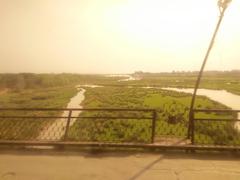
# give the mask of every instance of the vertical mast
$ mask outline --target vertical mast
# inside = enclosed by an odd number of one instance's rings
[[[189,122],[188,133],[188,137],[189,139],[191,135],[190,134],[193,122],[193,111],[195,103],[196,96],[202,76],[204,69],[210,53],[214,44],[215,39],[221,24],[222,20],[224,16],[224,14],[228,6],[231,1],[232,0],[219,0],[218,2],[218,6],[220,14],[219,19],[212,37],[208,48],[206,53],[200,70],[198,75],[191,101],[189,115]]]

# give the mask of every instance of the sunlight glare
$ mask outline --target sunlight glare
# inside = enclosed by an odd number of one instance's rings
[[[197,1],[187,0],[183,1],[175,0],[168,1],[148,0],[132,0],[127,2],[113,6],[107,13],[108,21],[111,26],[116,28],[128,38],[133,40],[139,42],[153,46],[158,45],[158,43],[163,42],[167,43],[175,41],[184,41],[186,37],[189,39],[196,39],[196,37],[201,38],[207,34],[209,34],[209,25],[211,29],[215,25],[215,21],[217,16],[217,10],[216,5],[214,0],[210,1],[209,0]]]

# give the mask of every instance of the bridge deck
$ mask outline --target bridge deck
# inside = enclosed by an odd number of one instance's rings
[[[90,142],[71,142],[64,141],[66,142],[54,141],[0,141],[0,147],[3,146],[28,146],[32,147],[43,146],[64,147],[84,147],[105,148],[136,148],[149,149],[149,150],[153,149],[178,150],[211,150],[216,151],[214,150],[221,151],[240,151],[240,146],[229,146],[205,145],[201,145],[181,144],[175,144],[159,143],[157,142],[153,144],[130,143],[110,143]]]

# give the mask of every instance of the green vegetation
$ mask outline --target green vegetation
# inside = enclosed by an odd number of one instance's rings
[[[18,74],[0,74],[0,108],[62,108],[66,107],[71,97],[75,95],[77,91],[75,86],[79,84],[93,84],[99,82],[116,81],[116,78],[108,78],[103,76],[93,75],[65,74],[43,74],[23,73]],[[56,120],[52,119],[16,119],[12,118],[10,119],[0,119],[0,139],[32,139],[36,138],[41,130],[45,127],[50,125]],[[54,116],[59,115],[63,112],[49,111],[0,111],[0,115],[23,116]]]
[[[192,88],[194,87],[196,80],[197,72],[183,72],[161,73],[151,73],[137,72],[133,74],[133,76],[142,78],[138,81],[123,81],[119,82],[117,81],[123,77],[108,77],[101,75],[92,75],[70,74],[65,73],[59,74],[35,74],[31,73],[9,74],[0,74],[0,89],[14,89],[16,90],[52,87],[61,86],[83,84],[95,84],[109,86],[117,86],[115,87],[123,86],[146,87],[144,86],[163,87]],[[203,73],[203,78],[200,84],[200,88],[215,89],[223,89],[236,94],[240,94],[240,71],[228,71],[224,72],[220,71],[208,71]]]
[[[109,83],[117,81],[120,78],[108,78],[104,76],[94,75],[64,74],[43,74],[23,73],[18,74],[0,74],[0,108],[62,108],[66,107],[71,97],[73,97],[77,92],[75,86],[79,84],[94,84],[98,82],[105,83],[109,82]],[[45,127],[50,125],[56,120],[52,119],[13,119],[0,119],[0,139],[32,139],[36,138],[41,130]],[[1,111],[0,115],[22,116],[54,116],[59,115],[63,112],[49,111],[28,111],[24,112],[20,111]]]
[[[86,98],[84,102],[84,107],[91,108],[99,107],[100,108],[109,107],[116,108],[120,107],[125,108],[152,108],[157,109],[156,137],[163,136],[186,137],[187,134],[189,105],[191,96],[188,94],[157,89],[130,88],[101,87],[103,88],[88,88],[86,92]],[[100,119],[94,120],[78,119],[70,129],[69,136],[70,140],[90,141],[131,142],[150,142],[151,138],[151,120],[112,120]],[[205,97],[198,97],[196,106],[199,108],[214,109],[226,109],[227,107],[216,102],[212,101]],[[198,132],[196,133],[205,135],[215,143],[217,143],[219,139],[213,137],[213,139],[207,131],[212,131],[205,124],[201,124]],[[206,115],[211,118],[233,118],[234,115],[227,113],[223,115],[214,113]],[[82,115],[85,116],[94,114],[87,112],[83,112]],[[199,113],[198,116],[204,118],[204,114]],[[206,130],[205,132],[201,132],[202,129]],[[104,114],[96,114],[100,116]],[[216,123],[213,127],[217,127]]]
[[[137,72],[133,74],[135,77],[139,77],[142,79],[138,81],[121,82],[122,85],[145,86],[162,87],[190,88],[193,88],[195,84],[198,74],[198,72],[183,72],[161,73],[151,73]],[[240,95],[240,71],[228,71],[224,72],[220,71],[206,71],[208,72],[204,72],[203,77],[200,84],[200,88],[213,89],[217,89],[217,90],[221,89],[226,90],[232,93]]]
[[[216,121],[196,121],[195,124],[196,131],[195,138],[195,142],[198,144],[208,144],[213,145],[211,144],[220,145],[240,145],[240,135],[239,131],[234,128],[234,124],[232,122],[222,121],[214,122]]]
[[[3,108],[38,108],[42,107],[47,108],[60,108],[65,107],[70,98],[78,91],[73,87],[71,86],[65,86],[63,87],[39,88],[37,89],[30,89],[22,91],[10,91],[4,95],[0,96],[0,107]]]
[[[193,87],[196,79],[197,72],[190,73],[176,72],[174,73],[161,73],[157,74],[143,73],[135,73],[135,77],[141,77],[142,79],[138,81],[127,81],[117,82],[122,77],[107,77],[98,75],[58,74],[33,74],[29,73],[15,74],[0,74],[0,108],[62,108],[66,106],[70,98],[74,96],[77,91],[74,87],[80,84],[92,84],[105,85],[105,87],[97,88],[86,88],[86,97],[83,103],[84,108],[152,108],[157,110],[156,135],[156,140],[162,136],[186,137],[188,124],[188,114],[191,95],[189,94],[157,89],[144,89],[143,86],[168,87]],[[120,142],[150,142],[151,138],[151,128],[152,122],[148,119],[143,119],[139,120],[135,119],[100,119],[92,120],[79,118],[70,129],[69,134],[69,140],[78,141],[97,141]],[[240,135],[234,128],[233,122],[217,122],[197,121],[195,125],[195,137],[196,143],[203,144],[216,144],[227,145],[240,144]],[[32,119],[0,119],[0,139],[18,140],[19,139],[35,139],[43,129],[51,124],[56,120]],[[240,94],[240,72],[206,72],[201,83],[201,88],[218,89],[223,89],[236,94]],[[196,108],[213,109],[226,109],[228,108],[205,97],[198,97],[196,103]],[[99,116],[107,115],[114,116],[118,115],[123,116],[152,116],[148,113],[131,112],[121,113],[113,112],[108,114],[104,113],[83,112],[80,116],[90,116],[94,115]],[[33,116],[58,115],[62,112],[29,112],[3,111],[0,115],[26,115]],[[202,113],[198,113],[196,117],[205,118],[234,118],[237,114]]]
[[[69,74],[65,74],[67,73],[59,74],[41,74],[25,73],[22,73],[18,74],[0,74],[0,90],[3,89],[10,89],[12,90],[19,91],[27,89],[36,89],[40,88],[59,87],[71,85],[73,85],[72,86],[80,84],[89,84],[106,83],[110,83],[116,82],[116,81],[121,78],[109,78],[104,76],[96,75],[91,75]]]
[[[62,108],[66,107],[67,103],[68,103],[70,98],[76,94],[77,90],[71,86],[65,87],[54,87],[50,88],[30,89],[22,91],[10,91],[4,95],[0,95],[0,107],[3,108]],[[15,118],[9,119],[0,119],[0,139],[8,140],[29,139],[33,139],[37,137],[39,133],[44,127],[49,125],[54,122],[54,119],[49,120],[43,119],[13,119]],[[23,116],[55,116],[60,114],[62,112],[52,111],[0,111],[0,115]]]

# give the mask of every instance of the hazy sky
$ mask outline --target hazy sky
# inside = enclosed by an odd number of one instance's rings
[[[208,46],[209,41],[216,24],[218,16],[217,0],[0,0],[0,72],[41,72],[45,73],[49,72],[102,73],[130,73],[137,70],[154,72],[178,70],[198,70]],[[223,70],[240,69],[240,0],[233,0],[227,11],[206,69],[211,70]]]

